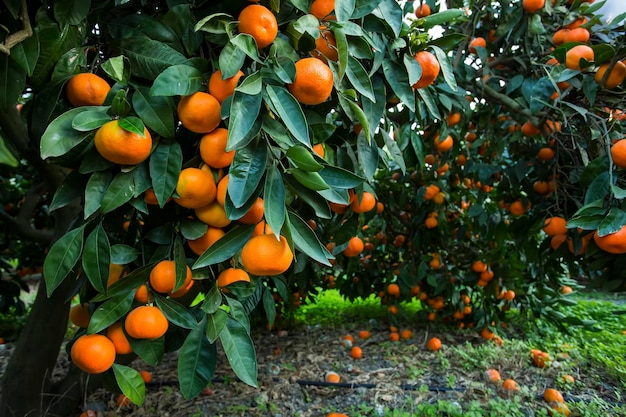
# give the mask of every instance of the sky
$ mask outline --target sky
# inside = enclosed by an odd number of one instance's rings
[[[626,12],[626,0],[607,0],[604,6],[596,13],[604,15],[605,20],[609,20],[618,15],[622,13]]]

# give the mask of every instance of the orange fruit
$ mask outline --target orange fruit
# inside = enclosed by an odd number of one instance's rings
[[[586,45],[577,45],[567,51],[566,56],[566,67],[573,70],[580,70],[580,60],[584,58],[587,61],[592,62],[594,59],[594,52],[592,48]]]
[[[536,158],[542,161],[548,161],[553,159],[555,155],[555,151],[552,148],[548,147],[542,147],[539,151]]]
[[[249,273],[259,276],[269,276],[281,274],[290,267],[293,260],[293,254],[289,245],[285,237],[281,235],[279,241],[275,235],[264,234],[252,237],[244,246],[241,253],[241,262],[243,266]]]
[[[620,61],[617,61],[611,70],[605,82],[604,87],[608,89],[614,89],[619,85],[623,83],[624,79],[626,79],[626,64]],[[605,75],[605,74],[609,67],[610,63],[606,63],[601,65],[597,70],[595,75],[595,79],[598,84],[600,84]]]
[[[146,304],[150,302],[152,302],[152,297],[148,289],[147,285],[143,284],[142,283],[137,289],[135,293],[134,299],[140,303],[142,304]]]
[[[139,373],[142,378],[144,382],[144,383],[148,383],[152,381],[152,373],[146,370],[140,370]]]
[[[268,234],[272,234],[274,233],[270,226],[269,226],[265,220],[263,220],[256,224],[252,237],[253,236]]]
[[[319,37],[315,40],[315,50],[310,53],[315,57],[327,63],[326,59],[336,62],[338,59],[338,52],[336,44],[336,40],[334,34],[329,30],[322,30]]]
[[[351,205],[352,210],[356,213],[364,213],[368,212],[372,210],[376,207],[376,199],[373,194],[367,192],[363,192],[360,202],[357,196],[352,200]]]
[[[349,257],[355,257],[359,255],[364,249],[364,243],[361,238],[355,236],[351,238],[347,246],[343,251],[344,256]]]
[[[575,380],[573,376],[568,374],[562,376],[562,381],[567,384],[571,384],[575,383]]]
[[[430,85],[435,81],[439,74],[440,70],[440,65],[434,54],[427,51],[419,51],[413,58],[419,63],[422,70],[421,76],[417,82],[412,85],[412,89],[424,88]]]
[[[144,194],[144,201],[149,205],[157,205],[159,204],[155,193],[153,189],[151,188],[147,190],[146,190]]]
[[[234,76],[224,79],[221,70],[217,69],[211,76],[209,80],[208,87],[209,93],[214,97],[222,104],[226,99],[228,97],[233,94],[237,85],[239,80],[244,74],[241,70],[237,72]]]
[[[213,168],[224,168],[230,166],[234,158],[235,151],[226,151],[228,135],[228,130],[224,128],[217,128],[214,130],[206,134],[201,138],[199,148],[201,157],[204,163]]]
[[[348,415],[343,413],[333,412],[332,412],[326,415],[328,416],[325,417],[348,417]]]
[[[362,350],[360,347],[356,346],[355,346],[351,348],[350,356],[355,359],[359,359],[362,358]]]
[[[543,230],[547,235],[552,236],[563,234],[567,234],[567,230],[566,223],[567,225],[567,220],[563,218],[558,216],[554,216],[545,220]]]
[[[404,339],[410,339],[412,336],[412,331],[408,329],[406,329],[401,332],[401,337]]]
[[[570,29],[574,29],[586,23],[587,23],[588,19],[584,16],[580,16],[570,23],[566,25],[565,24],[565,28]]]
[[[563,286],[561,289],[561,293],[564,294],[569,294],[573,292],[573,291],[572,287],[568,286]]]
[[[487,327],[486,327],[482,329],[481,334],[481,335],[484,339],[489,340],[493,339],[495,336],[495,334]]]
[[[313,150],[319,157],[324,158],[325,153],[325,149],[323,144],[317,144],[312,147]]]
[[[190,167],[181,170],[176,187],[176,192],[179,196],[174,198],[175,202],[184,207],[194,209],[209,205],[215,199],[217,191],[213,176],[202,169]]]
[[[119,120],[113,120],[106,123],[97,130],[94,139],[94,144],[99,154],[107,160],[116,164],[125,165],[136,165],[142,162],[148,158],[152,149],[152,139],[148,130],[144,126],[144,132],[143,136],[139,134],[128,131],[119,126]]]
[[[89,303],[80,303],[71,307],[69,314],[69,318],[71,322],[76,326],[82,328],[88,328],[90,319]]]
[[[494,369],[489,369],[484,372],[484,377],[487,382],[497,382],[501,381],[501,377],[500,372]]]
[[[218,181],[216,192],[216,199],[219,204],[223,206],[224,206],[228,188],[228,185],[229,177],[227,173],[222,179]]]
[[[563,37],[563,42],[566,43],[574,42],[585,43],[589,41],[590,37],[590,32],[586,29],[581,27],[572,29],[566,31]]]
[[[129,398],[123,394],[119,394],[116,399],[116,405],[121,408],[129,407],[131,404],[131,402]]]
[[[540,132],[539,128],[538,128],[530,121],[526,121],[521,127],[521,132],[526,136],[531,136],[538,135]]]
[[[169,323],[166,317],[158,307],[145,305],[137,307],[130,311],[126,317],[124,326],[127,334],[132,337],[138,339],[153,339],[158,338],[164,335],[168,329]]]
[[[504,293],[504,298],[505,300],[510,302],[511,301],[514,299],[516,294],[515,293],[513,290],[509,290]]]
[[[389,335],[389,339],[392,341],[398,341],[400,340],[400,336],[398,332],[396,331],[391,331]]]
[[[445,139],[441,140],[439,134],[437,134],[434,139],[434,145],[438,152],[445,152],[449,150],[453,147],[454,143],[453,139],[451,135],[448,135]]]
[[[174,261],[170,260],[163,260],[156,264],[153,268],[150,273],[149,279],[151,287],[154,290],[161,293],[171,293],[175,287],[176,281],[176,266]],[[183,286],[187,284],[191,281],[192,277],[191,269],[186,265],[186,274],[185,283]]]
[[[221,120],[221,104],[215,97],[208,93],[204,92],[197,92],[191,95],[182,97],[177,107],[178,116],[184,127],[193,132],[202,134],[210,132],[217,128]]]
[[[610,153],[611,153],[611,157],[613,161],[614,165],[620,168],[626,168],[626,139],[622,139],[617,141],[612,145]]]
[[[597,229],[593,235],[594,242],[598,247],[606,252],[614,254],[621,254],[626,253],[626,225],[623,225],[617,232],[605,235],[606,236],[599,236]]]
[[[429,16],[431,13],[431,9],[429,5],[425,3],[424,3],[415,7],[414,13],[416,17],[421,18]]]
[[[311,5],[309,12],[317,18],[319,19],[323,19],[329,15],[333,10],[335,6],[335,0],[314,0]]]
[[[107,288],[109,287],[119,280],[122,276],[126,267],[125,265],[117,264],[110,264],[109,269],[109,273],[107,283]]]
[[[367,339],[371,337],[371,335],[370,331],[366,330],[362,330],[358,332],[358,338],[363,339]]]
[[[509,209],[512,215],[516,216],[520,216],[526,213],[526,212],[530,207],[530,202],[527,202],[525,206],[522,201],[523,200],[517,200],[510,204]]]
[[[545,3],[545,0],[523,0],[522,5],[524,10],[529,13],[533,14],[540,10],[544,7]]]
[[[288,88],[291,93],[301,104],[312,105],[317,105],[327,100],[331,93],[333,88],[333,74],[329,67],[319,59],[310,57],[301,59],[295,63],[296,73],[293,83],[288,84]]]
[[[436,228],[438,225],[438,221],[436,217],[431,217],[433,216],[429,217],[425,220],[425,224],[426,228],[431,229]]]
[[[545,401],[549,403],[556,402],[563,403],[564,399],[561,393],[557,390],[553,388],[546,388],[543,394],[543,397]]]
[[[250,278],[248,274],[245,270],[236,268],[227,268],[219,274],[217,280],[217,284],[219,288],[223,288],[229,285],[234,282],[250,282]]]
[[[389,294],[391,296],[398,297],[400,294],[400,289],[399,285],[395,283],[392,283],[387,286],[387,294]]]
[[[549,415],[554,416],[552,415],[563,416],[569,416],[570,414],[569,408],[568,408],[567,404],[558,402],[553,402],[548,405],[550,406]]]
[[[224,207],[217,202],[218,201],[214,201],[206,206],[195,209],[195,214],[198,219],[204,223],[210,226],[218,228],[222,228],[227,226],[232,222],[227,216]]]
[[[552,42],[555,46],[559,46],[564,43],[565,36],[569,30],[570,29],[564,28],[566,29],[560,29],[555,32],[552,37]],[[554,63],[557,65],[558,61]]]
[[[478,47],[486,48],[486,40],[482,37],[476,37],[470,42],[469,47],[469,51],[474,54],[476,54],[477,50],[475,49]]]
[[[72,346],[70,355],[73,362],[76,366],[84,372],[92,374],[97,374],[105,372],[113,365],[116,356],[115,347],[112,341],[104,335],[96,334],[88,334],[78,337]]]
[[[341,379],[339,375],[336,372],[332,371],[327,371],[324,377],[325,382],[330,383],[339,383]]]
[[[438,351],[442,346],[441,340],[437,337],[433,337],[428,340],[426,344],[426,348],[431,351]]]
[[[198,239],[192,240],[188,240],[188,245],[191,250],[198,256],[205,252],[205,251],[226,233],[220,228],[211,227],[209,226],[206,233]]]
[[[255,4],[245,7],[238,16],[238,32],[247,34],[253,37],[259,49],[263,49],[273,43],[278,33],[278,25],[276,17],[269,9],[264,6]]]
[[[542,195],[546,195],[550,193],[549,185],[547,181],[538,180],[533,183],[533,189],[537,194]]]
[[[481,273],[487,270],[488,268],[487,264],[480,260],[477,260],[472,263],[471,269],[475,272]]]
[[[459,112],[449,112],[447,116],[446,120],[449,127],[451,127],[457,125],[461,120],[461,113]]]
[[[81,73],[73,76],[67,83],[65,87],[67,97],[71,104],[76,107],[85,106],[99,106],[103,105],[110,90],[109,84],[102,78],[97,75],[90,73]]]
[[[238,219],[239,222],[245,224],[257,224],[263,219],[264,213],[264,201],[261,197],[257,197],[257,198],[253,204],[246,213],[245,215]]]
[[[502,388],[506,391],[511,392],[515,391],[519,391],[519,387],[516,381],[512,379],[506,379],[503,381]]]
[[[107,328],[106,335],[114,344],[116,353],[122,355],[131,353],[133,350],[123,330],[120,322],[116,322]]]

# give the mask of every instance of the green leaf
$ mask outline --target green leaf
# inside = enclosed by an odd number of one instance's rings
[[[362,100],[362,108],[368,122],[368,126],[378,126],[385,112],[386,101],[385,90],[385,82],[383,77],[378,74],[371,77],[373,90],[375,95],[375,100],[373,101],[366,99]]]
[[[175,286],[172,292],[178,291],[185,283],[187,276],[188,266],[187,268],[185,251],[180,234],[176,234],[173,244],[173,259],[175,263],[175,274],[176,278],[175,282]]]
[[[417,91],[432,117],[438,119],[442,118],[440,114],[439,110],[435,101],[431,94],[427,88],[418,88]]]
[[[213,344],[218,338],[226,324],[228,315],[224,310],[217,308],[215,312],[207,315],[207,320],[206,333],[208,340]]]
[[[248,225],[235,227],[223,236],[211,246],[197,259],[192,268],[192,269],[196,269],[215,264],[227,260],[240,250],[250,238],[255,227]]]
[[[385,132],[381,132],[388,152],[392,159],[400,168],[403,173],[407,172],[406,171],[406,165],[403,156],[402,152],[393,138]]]
[[[348,61],[348,65],[346,69],[346,74],[355,89],[362,95],[372,101],[376,100],[371,80],[369,75],[361,63],[355,58],[349,55]]]
[[[93,173],[89,179],[85,188],[84,218],[86,219],[98,210],[100,209],[103,198],[112,180],[112,173],[109,171],[99,171]]]
[[[213,285],[208,292],[206,292],[204,301],[201,306],[202,311],[210,315],[216,312],[222,304],[222,294],[217,285]]]
[[[84,19],[86,18],[89,12],[91,4],[91,0],[60,0],[53,3],[54,16],[57,21],[62,24],[77,25]]]
[[[168,321],[180,327],[187,329],[194,329],[198,323],[193,314],[185,307],[179,303],[171,299],[168,299],[158,295],[155,295],[155,300],[157,305],[168,319]]]
[[[610,177],[609,172],[602,172],[591,182],[587,190],[586,190],[584,202],[587,204],[594,201],[599,199],[603,199],[609,193],[610,187]]]
[[[391,29],[395,37],[399,37],[402,26],[402,20],[403,18],[402,9],[398,3],[394,0],[382,0],[379,4],[377,8],[372,11],[372,14],[380,19],[380,21]]]
[[[303,171],[298,168],[296,168],[289,171],[298,182],[306,187],[311,190],[317,191],[321,191],[330,188],[328,184],[324,180],[320,174],[323,170],[319,172],[311,172]]]
[[[219,56],[219,67],[224,77],[229,78],[235,75],[242,67],[245,62],[246,54],[242,50],[238,48],[232,43],[228,42],[224,47],[221,52]]]
[[[83,246],[83,227],[79,227],[68,232],[56,241],[50,248],[43,265],[43,275],[45,280],[47,294],[49,298],[53,292],[63,281],[74,267],[80,258]]]
[[[257,188],[262,178],[266,168],[268,154],[265,142],[259,140],[244,148],[237,150],[230,168],[229,172],[228,195],[236,208],[242,207],[251,197]]]
[[[121,56],[112,57],[108,59],[102,63],[101,68],[114,80],[122,85],[127,85],[130,78],[130,63],[128,59],[120,55]]]
[[[240,50],[246,55],[254,61],[261,62],[259,58],[257,44],[253,37],[247,34],[240,33],[231,39],[230,42],[236,47]]]
[[[36,32],[30,36],[11,48],[11,57],[28,76],[32,76],[40,53],[40,46],[38,37]]]
[[[100,127],[111,120],[111,116],[102,111],[93,110],[95,111],[88,111],[82,112],[76,115],[72,121],[72,128],[78,131],[84,132],[88,132],[96,129]]]
[[[263,308],[266,313],[266,317],[268,321],[268,325],[271,329],[276,319],[276,303],[271,292],[268,287],[264,287],[262,298]]]
[[[290,211],[288,214],[289,221],[291,225],[291,229],[293,241],[298,250],[308,256],[312,259],[324,265],[331,266],[329,260],[334,258],[332,255],[320,241],[315,233],[305,221],[298,215]]]
[[[300,198],[314,210],[317,217],[325,219],[330,219],[332,215],[331,211],[326,199],[322,197],[316,192],[309,189],[303,186],[290,175],[284,175],[283,178],[285,182]]]
[[[125,89],[119,89],[113,98],[111,103],[111,107],[110,111],[114,116],[123,117],[128,116],[131,110],[131,106]]]
[[[132,116],[127,116],[129,117],[124,117],[119,119],[119,127],[129,132],[137,134],[143,137],[145,136],[145,126],[143,122],[140,118]]]
[[[142,119],[147,126],[161,136],[168,138],[172,138],[175,132],[174,111],[175,106],[171,97],[158,97],[150,95],[150,89],[136,86],[132,99],[133,107],[138,116]]]
[[[140,255],[140,251],[130,246],[122,244],[116,244],[111,246],[111,250],[110,259],[111,263],[121,265],[128,264],[135,261],[138,257]]]
[[[430,46],[434,51],[438,61],[440,65],[441,71],[445,81],[448,85],[453,91],[458,91],[458,86],[455,77],[453,68],[449,61],[447,54],[440,48],[436,46]]]
[[[163,207],[176,188],[178,179],[182,166],[183,159],[181,146],[176,140],[162,140],[151,154],[149,163],[150,175],[152,179],[152,187],[160,207]]]
[[[155,79],[150,91],[151,95],[158,96],[174,96],[178,95],[183,96],[190,95],[200,90],[203,82],[203,75],[199,70],[192,66],[185,64],[174,65],[166,69]]]
[[[190,240],[194,240],[199,238],[203,236],[207,232],[208,228],[207,224],[198,220],[188,219],[183,219],[180,229],[182,236],[186,239]]]
[[[264,216],[271,229],[275,232],[276,236],[278,237],[282,228],[285,217],[285,189],[282,177],[276,164],[272,164],[268,169],[265,182],[264,199]]]
[[[434,13],[424,18],[421,26],[425,28],[430,28],[445,23],[450,22],[456,19],[464,16],[465,12],[460,9],[450,9]]]
[[[86,184],[86,178],[77,171],[71,171],[65,178],[62,184],[56,189],[52,202],[49,207],[49,211],[52,212],[68,205],[75,200],[82,197]]]
[[[134,291],[120,293],[110,298],[102,304],[98,306],[92,315],[89,322],[88,333],[91,334],[100,332],[116,322],[130,310],[134,299]]]
[[[228,131],[227,151],[234,150],[238,150],[248,145],[253,138],[254,130],[260,111],[263,99],[261,94],[255,95],[248,95],[236,89],[232,97],[230,109],[230,115]]]
[[[314,172],[320,171],[324,167],[320,163],[316,161],[310,150],[303,146],[296,145],[288,149],[286,156],[299,168],[305,171]]]
[[[178,362],[178,376],[180,391],[186,399],[194,398],[206,387],[213,377],[216,368],[217,360],[217,353],[215,344],[210,342],[207,338],[206,333],[207,319],[203,318],[191,331],[188,335],[180,350]]]
[[[341,105],[343,109],[353,122],[361,124],[363,132],[369,141],[371,138],[371,131],[369,127],[369,123],[366,115],[358,104],[343,94],[339,94],[338,98]]]
[[[156,339],[134,339],[130,337],[128,339],[134,353],[138,355],[142,360],[151,365],[160,365],[165,349],[165,337],[161,337]]]
[[[361,132],[357,138],[357,152],[359,160],[359,164],[364,173],[367,178],[372,178],[378,166],[378,148],[375,141],[368,141],[363,132]]]
[[[442,49],[447,52],[448,52],[456,47],[462,42],[467,41],[467,36],[464,34],[456,33],[452,33],[429,41],[429,46],[436,46]]]
[[[84,112],[93,111],[106,111],[108,107],[95,107],[85,106],[72,109],[60,115],[51,122],[43,134],[40,145],[40,152],[43,159],[62,156],[92,136],[94,132],[83,132],[75,130],[72,126],[72,122],[77,115]]]
[[[123,55],[128,58],[131,64],[131,70],[134,75],[149,80],[153,80],[157,78],[159,74],[172,65],[184,64],[188,58],[167,44],[154,40],[142,37],[123,37],[113,41],[110,46],[119,54]]]
[[[14,168],[19,165],[19,160],[15,156],[11,150],[7,146],[4,138],[0,131],[0,164],[6,165]]]
[[[356,5],[356,0],[337,0],[335,3],[335,14],[337,21],[341,22],[350,20],[351,16],[355,9]]]
[[[135,186],[132,172],[120,172],[113,178],[102,199],[102,203],[101,208],[103,213],[107,213],[112,211],[129,201],[134,196]]]
[[[114,363],[112,367],[118,385],[124,395],[135,404],[140,406],[143,404],[145,397],[145,384],[143,378],[137,370],[133,368],[116,363]]]
[[[269,100],[269,104],[277,113],[289,131],[296,139],[307,147],[311,147],[307,121],[300,105],[295,98],[286,88],[268,85],[266,87],[266,93]]]
[[[229,316],[227,322],[220,335],[220,340],[224,349],[227,358],[234,372],[239,378],[243,382],[253,387],[257,387],[257,367],[255,350],[253,343],[244,326],[236,320]]]
[[[414,113],[416,104],[414,92],[409,81],[408,74],[403,66],[390,60],[384,60],[382,65],[385,77],[392,89],[401,102],[409,108]]]
[[[626,224],[626,212],[620,209],[613,207],[599,225],[598,230],[598,234],[600,237],[617,232]]]
[[[325,183],[334,188],[345,189],[352,189],[362,184],[365,180],[365,179],[343,168],[327,165],[319,173],[324,180]]]
[[[85,241],[85,246],[82,258],[82,263],[83,269],[93,287],[99,292],[105,292],[106,289],[111,261],[111,248],[107,234],[101,223],[88,235]]]

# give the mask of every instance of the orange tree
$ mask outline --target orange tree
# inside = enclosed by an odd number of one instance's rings
[[[216,365],[218,339],[235,374],[245,383],[256,385],[257,369],[248,316],[260,303],[271,326],[276,316],[275,299],[287,300],[303,273],[317,265],[330,266],[333,257],[307,219],[331,219],[331,205],[344,204],[370,186],[384,148],[392,149],[397,165],[404,162],[392,140],[381,140],[381,121],[387,117],[387,98],[397,96],[419,110],[412,87],[422,78],[430,83],[437,75],[422,68],[412,55],[429,45],[426,33],[415,47],[401,7],[394,0],[326,1],[295,0],[262,2],[230,1],[190,3],[46,1],[2,1],[1,88],[0,125],[3,159],[14,164],[11,153],[35,171],[32,183],[41,188],[33,200],[42,205],[55,229],[45,234],[44,280],[3,378],[0,416],[49,412],[66,416],[74,412],[85,391],[103,384],[122,392],[135,403],[143,402],[145,387],[139,373],[127,365],[136,356],[157,365],[166,351],[181,350],[177,370],[183,396],[195,397],[211,379]],[[69,317],[76,332],[65,348],[73,363],[64,379],[51,380]],[[445,55],[458,37],[431,44],[451,90],[454,86],[452,71]],[[420,22],[423,30],[463,14],[457,9]],[[23,218],[8,212],[2,221],[18,224]],[[35,225],[26,221],[28,227],[11,231],[21,237]]]
[[[424,302],[424,319],[478,329],[490,339],[513,303],[525,313],[574,324],[589,324],[568,316],[558,307],[571,303],[564,296],[577,281],[606,290],[623,290],[626,278],[622,267],[626,250],[623,237],[625,223],[622,151],[624,128],[623,106],[626,49],[623,24],[606,24],[596,12],[600,6],[581,1],[523,2],[475,1],[452,24],[442,23],[443,39],[459,41],[448,55],[456,77],[439,76],[433,84],[417,89],[417,100],[404,96],[400,105],[391,102],[379,140],[394,141],[385,153],[387,163],[376,172],[375,191],[383,207],[361,214],[356,206],[338,208],[332,221],[321,226],[338,259],[335,268],[323,268],[327,283],[352,298],[378,294],[392,315],[402,313],[401,301],[417,297]],[[421,18],[412,23],[408,47],[420,48],[422,40]],[[356,253],[343,251],[354,237],[364,242]],[[448,1],[448,7],[463,7],[467,2]],[[442,68],[450,64],[437,55]],[[401,151],[403,164],[393,156]]]

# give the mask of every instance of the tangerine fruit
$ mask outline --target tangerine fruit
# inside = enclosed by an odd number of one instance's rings
[[[211,246],[226,233],[220,228],[211,227],[209,226],[206,233],[197,239],[186,241],[189,247],[197,256],[201,255]]]
[[[264,234],[252,237],[244,246],[241,253],[241,262],[243,266],[249,273],[259,276],[269,276],[282,274],[290,267],[293,260],[293,254],[289,245],[285,237],[281,235],[279,240],[275,235]]]
[[[231,96],[234,92],[239,80],[244,74],[240,69],[234,76],[224,79],[220,68],[211,75],[208,85],[209,93],[221,103],[225,101],[227,97]]]
[[[333,10],[335,6],[335,0],[314,0],[311,5],[309,12],[317,18],[322,19],[330,15]]]
[[[348,245],[343,251],[344,256],[349,257],[355,257],[359,255],[364,249],[364,243],[361,238],[355,236],[350,239]]]
[[[197,92],[191,95],[182,97],[177,107],[178,116],[183,126],[189,130],[195,133],[205,134],[210,132],[217,128],[221,120],[221,104],[215,97],[208,93],[204,92]]]
[[[158,307],[145,305],[134,308],[126,317],[124,326],[128,335],[137,339],[155,339],[164,335],[168,331],[169,323],[163,312]]]
[[[116,355],[115,345],[110,339],[103,335],[97,334],[87,334],[78,337],[72,346],[70,355],[73,362],[78,368],[87,373],[94,374],[102,373],[108,370],[114,363]]]
[[[568,69],[577,70],[581,70],[580,63],[581,59],[585,59],[586,61],[591,62],[594,60],[594,50],[590,47],[586,45],[577,45],[567,51],[566,56],[566,62],[565,64]]]
[[[442,346],[441,340],[437,337],[433,337],[428,340],[426,344],[426,348],[431,351],[438,351]]]
[[[116,353],[122,355],[131,353],[133,350],[123,330],[120,322],[116,322],[107,328],[106,335],[114,344]]]
[[[259,49],[263,49],[273,43],[277,36],[278,32],[278,24],[275,16],[270,9],[262,5],[254,4],[245,7],[238,16],[238,32],[247,34],[253,37]]]
[[[224,128],[217,128],[214,130],[206,134],[201,138],[199,148],[200,154],[203,162],[213,168],[224,168],[230,166],[234,158],[235,151],[226,151],[228,136],[228,130]]]
[[[176,265],[174,260],[162,260],[154,266],[150,273],[149,279],[151,287],[154,290],[161,293],[169,293],[173,291],[176,285]],[[186,265],[186,278],[183,287],[191,281],[192,277],[191,269]]]
[[[94,144],[99,154],[107,160],[116,164],[125,165],[136,165],[142,162],[148,158],[152,149],[152,139],[148,130],[144,126],[144,131],[143,135],[125,130],[119,124],[119,120],[113,120],[106,123],[97,130],[94,139]]]
[[[207,206],[215,199],[217,191],[213,176],[204,170],[197,168],[190,167],[184,169],[180,172],[176,187],[176,192],[178,196],[174,198],[175,202],[183,207],[194,209]]]
[[[333,88],[333,73],[327,65],[317,58],[310,57],[298,60],[295,64],[296,74],[293,83],[288,84],[288,88],[292,95],[296,98],[299,103],[309,105],[317,105],[327,100],[331,93]]]
[[[617,231],[613,233],[602,236],[600,236],[597,230],[594,232],[593,237],[595,243],[598,247],[606,252],[614,254],[621,254],[626,253],[626,224]]]
[[[237,268],[227,268],[219,274],[217,280],[217,284],[219,288],[223,288],[229,285],[234,282],[250,282],[250,278],[248,274],[245,270]]]
[[[420,51],[413,57],[419,64],[422,70],[421,76],[419,80],[411,86],[413,89],[424,88],[430,85],[435,81],[439,74],[440,70],[440,65],[435,55],[427,51]]]
[[[73,76],[67,83],[65,87],[66,91],[66,95],[71,104],[76,107],[85,106],[99,106],[103,105],[110,90],[109,84],[102,78],[97,75],[90,73],[81,73]]]

